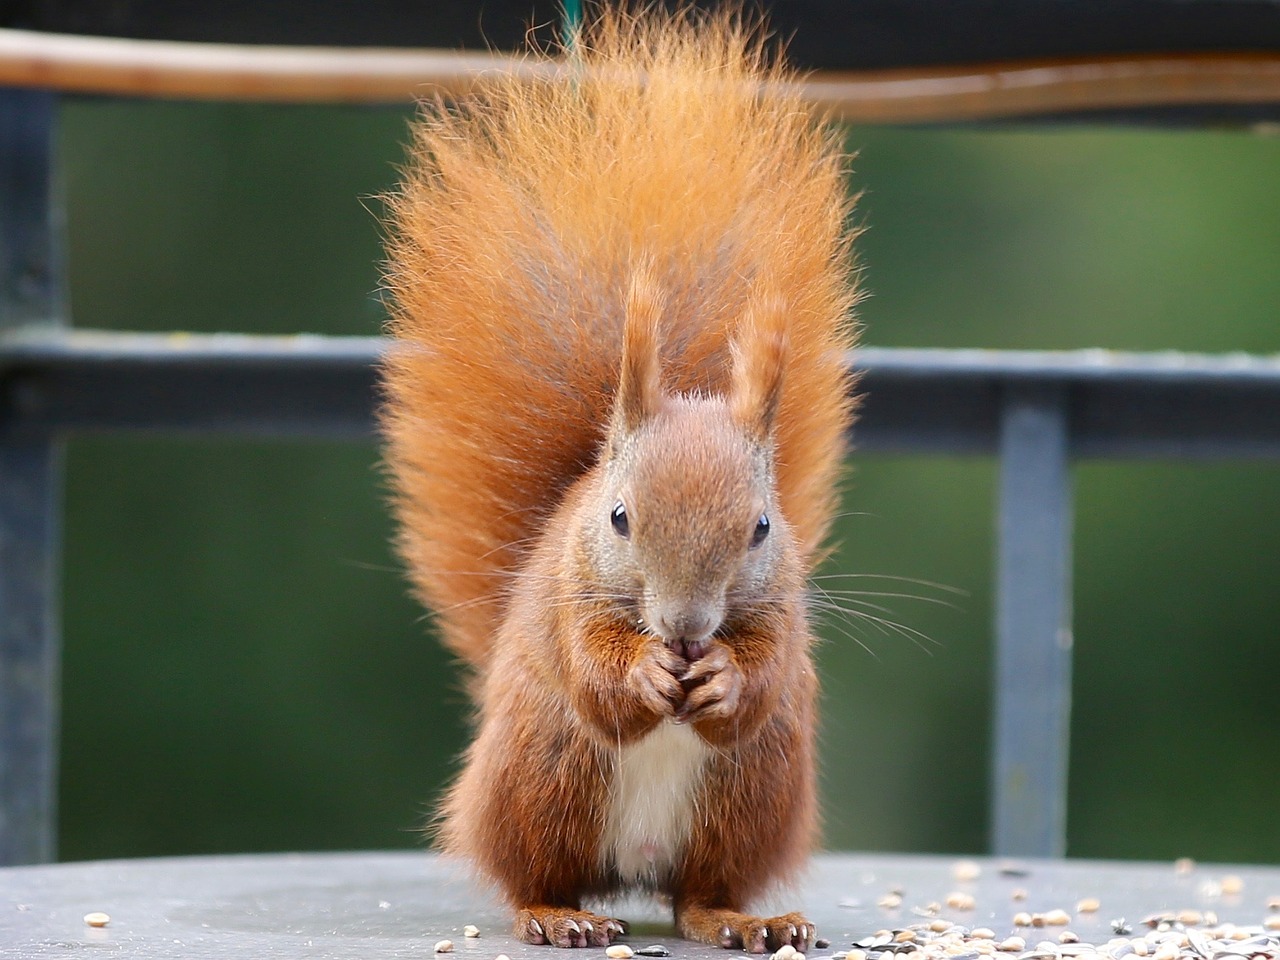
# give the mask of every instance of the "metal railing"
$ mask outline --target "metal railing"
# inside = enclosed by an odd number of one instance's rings
[[[60,536],[61,444],[67,436],[86,432],[147,431],[367,438],[372,431],[376,361],[387,344],[378,338],[264,337],[245,335],[143,335],[94,332],[69,328],[62,293],[61,215],[50,182],[57,95],[41,89],[0,89],[0,864],[48,861],[55,855],[59,635],[56,590]],[[853,440],[863,451],[995,455],[1000,459],[999,486],[992,848],[999,855],[1061,855],[1064,849],[1071,650],[1071,462],[1084,458],[1280,458],[1280,359],[1246,356],[867,349],[850,359],[863,373],[858,390],[867,397]]]

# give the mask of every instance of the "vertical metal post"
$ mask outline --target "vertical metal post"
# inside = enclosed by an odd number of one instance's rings
[[[61,467],[59,442],[48,433],[23,427],[20,401],[6,375],[0,339],[0,865],[45,862],[55,857],[59,660],[58,622],[55,602],[60,519]],[[65,311],[59,221],[55,213],[52,185],[52,156],[56,98],[49,92],[0,88],[0,337],[21,327],[58,325]]]
[[[1066,797],[1071,682],[1071,563],[1072,495],[1069,462],[1068,411],[1065,390],[1052,385],[1010,389],[1004,400],[1000,440],[996,629],[992,852],[997,856],[1060,857],[1065,853]]]

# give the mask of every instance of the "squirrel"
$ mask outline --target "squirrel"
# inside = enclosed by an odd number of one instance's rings
[[[437,842],[446,854],[464,858],[510,902],[518,939],[564,947],[608,944],[627,931],[623,921],[595,912],[603,898],[638,889],[669,897],[681,937],[754,953],[811,946],[817,930],[800,912],[762,918],[747,911],[753,899],[796,875],[817,841],[815,733],[818,685],[805,591],[836,508],[844,439],[856,411],[846,359],[856,337],[848,172],[840,133],[803,101],[794,74],[739,14],[594,11],[546,74],[485,76],[466,97],[421,106],[399,186],[388,197],[386,285],[392,343],[384,363],[381,423],[400,551],[417,596],[433,611],[444,645],[464,663],[475,708],[473,740],[439,810]]]

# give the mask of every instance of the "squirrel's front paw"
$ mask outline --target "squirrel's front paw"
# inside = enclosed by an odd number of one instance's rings
[[[726,646],[716,644],[704,656],[690,664],[680,677],[682,688],[686,691],[684,700],[674,715],[677,722],[694,722],[704,719],[732,717],[737,709],[743,685],[742,673],[731,657]]]
[[[685,697],[680,678],[685,671],[688,663],[664,645],[654,642],[648,645],[643,654],[629,672],[629,686],[650,709],[662,716],[674,716],[684,703]]]

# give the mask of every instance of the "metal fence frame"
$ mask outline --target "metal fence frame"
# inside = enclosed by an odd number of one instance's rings
[[[372,432],[377,359],[388,344],[378,338],[115,334],[72,329],[66,323],[60,208],[51,171],[57,96],[45,90],[0,89],[0,865],[55,859],[59,665],[58,584],[62,442],[72,434],[122,431],[367,438]],[[1088,458],[1280,459],[1280,358],[1135,353],[864,349],[851,358],[867,400],[853,440],[865,452],[995,455],[999,458],[992,793],[992,853],[1013,856],[1060,856],[1064,852],[1071,657],[1072,461]]]

